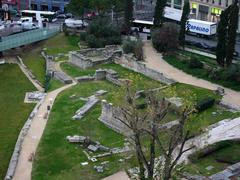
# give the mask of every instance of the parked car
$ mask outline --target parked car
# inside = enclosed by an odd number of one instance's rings
[[[209,49],[212,47],[207,44],[203,42],[188,41],[187,42],[186,40],[186,44],[189,45],[197,47],[203,49]]]
[[[80,28],[88,26],[88,23],[84,21],[80,20],[72,19],[66,19],[65,22],[66,26],[72,28]]]
[[[73,18],[74,17],[71,13],[67,13],[66,15],[65,13],[66,18]]]
[[[23,24],[22,22],[22,26],[23,30],[31,30],[38,29],[38,26],[35,24],[34,23],[24,22]]]
[[[234,57],[239,57],[239,54],[236,50],[233,54]]]
[[[60,14],[56,17],[59,19],[66,19],[68,17],[64,14]]]

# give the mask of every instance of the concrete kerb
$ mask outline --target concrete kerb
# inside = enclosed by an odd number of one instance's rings
[[[5,178],[5,180],[11,180],[13,177],[14,176],[18,161],[22,147],[22,144],[26,135],[27,135],[28,131],[31,126],[32,121],[43,102],[45,98],[45,97],[40,101],[38,102],[29,116],[27,120],[22,128],[20,132],[16,143],[15,146],[10,162],[8,168]]]

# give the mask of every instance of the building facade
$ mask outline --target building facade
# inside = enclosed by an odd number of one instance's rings
[[[66,7],[70,0],[30,0],[31,4],[31,9],[33,10],[50,11],[59,11],[64,12]]]
[[[215,22],[219,22],[221,12],[225,9],[230,5],[232,4],[233,0],[190,0],[190,10],[191,8],[190,18],[195,19],[206,21]],[[168,0],[168,6],[178,9],[182,9],[184,1],[185,0]],[[240,32],[240,13],[239,15],[238,32]]]
[[[29,7],[29,0],[2,0],[3,9],[4,7],[5,9],[7,5],[7,9],[10,10],[14,10],[18,11],[24,9],[28,9]]]

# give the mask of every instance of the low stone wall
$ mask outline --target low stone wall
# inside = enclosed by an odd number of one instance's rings
[[[76,51],[75,52],[71,52],[70,55],[69,61],[70,63],[79,67],[83,69],[90,68],[88,67],[93,67],[93,64],[91,60],[83,55]]]
[[[124,134],[125,135],[129,135],[130,133],[130,132],[129,128],[120,121],[115,118],[116,117],[117,117],[121,118],[122,114],[119,109],[113,106],[113,104],[109,103],[105,100],[102,100],[102,112],[100,117],[99,118],[100,121],[104,123],[104,124],[118,133]]]
[[[21,58],[22,57],[17,56],[18,64],[19,62],[20,66],[22,66],[33,81],[40,86],[43,87],[43,85],[39,82],[41,81],[38,81],[36,77],[34,76],[36,75],[33,75],[32,71],[29,69],[28,68],[23,62]]]
[[[55,73],[54,71],[53,77],[61,82],[65,84],[71,84],[73,81],[70,77],[65,74],[64,72],[56,71]]]
[[[154,70],[147,67],[146,66],[146,65],[139,61],[135,61],[131,56],[125,54],[121,57],[123,58],[117,58],[119,59],[115,60],[115,63],[122,65],[124,67],[132,70],[139,73],[144,74],[144,75],[153,79],[169,85],[176,83],[177,82],[172,79],[168,78],[163,74],[159,72]]]
[[[44,99],[41,100],[41,101],[37,103],[37,104],[29,116],[23,127],[20,132],[16,143],[15,146],[10,162],[8,168],[5,178],[5,180],[11,180],[13,177],[14,176],[18,161],[22,147],[23,142],[26,135],[27,135],[28,131],[31,126],[32,121],[40,107],[41,106]]]
[[[119,46],[113,45],[109,45],[111,46],[107,46],[104,48],[92,48],[84,49],[77,51],[71,52],[70,55],[69,62],[83,69],[84,69],[95,66],[99,64],[104,64],[108,63],[113,62],[116,57],[120,57],[122,54],[122,52]],[[98,57],[100,58],[96,60],[96,58],[94,61],[94,57]]]
[[[232,104],[229,104],[225,102],[222,100],[219,102],[219,106],[220,105],[225,108],[231,111],[236,112],[240,111],[240,108],[239,107]]]
[[[57,63],[53,61],[53,56],[49,56],[43,51],[42,50],[41,54],[45,60],[46,62],[46,75],[49,75],[57,80],[58,80],[63,83],[66,84],[71,84],[73,82],[71,78],[65,73],[61,71],[57,71],[55,68],[55,63]]]

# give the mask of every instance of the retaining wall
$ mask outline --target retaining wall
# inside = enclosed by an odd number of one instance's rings
[[[153,79],[169,85],[176,83],[173,79],[167,78],[164,74],[154,70],[147,67],[146,66],[146,65],[139,61],[136,61],[132,56],[124,54],[122,57],[123,58],[118,58],[116,61],[115,59],[115,63],[119,64],[126,68],[130,69],[136,72],[144,74],[144,75]]]

